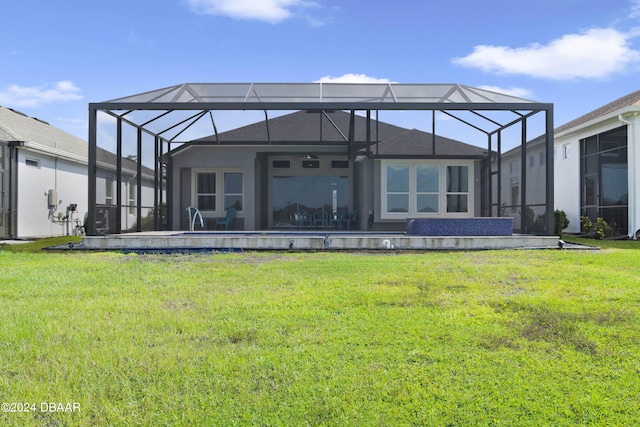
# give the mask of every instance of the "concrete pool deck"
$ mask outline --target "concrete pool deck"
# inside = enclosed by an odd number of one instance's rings
[[[165,250],[172,251],[207,250],[476,250],[499,249],[550,249],[558,247],[558,236],[513,235],[509,236],[420,236],[408,235],[403,232],[388,232],[274,231],[199,231],[195,232],[181,231],[154,231],[102,236],[84,236],[81,245],[84,249],[105,250]]]

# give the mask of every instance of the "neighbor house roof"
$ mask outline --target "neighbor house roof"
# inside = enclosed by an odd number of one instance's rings
[[[198,145],[209,144],[252,145],[273,145],[305,142],[316,145],[346,145],[349,135],[351,115],[343,111],[322,112],[318,111],[300,111],[249,125],[196,140],[177,149],[174,153],[194,143]],[[442,157],[481,157],[487,153],[485,149],[458,141],[415,129],[408,129],[380,121],[376,122],[372,117],[371,122],[370,149],[374,155],[389,157],[437,156]],[[367,137],[366,130],[367,118],[360,115],[353,115],[354,141],[360,149],[366,148]],[[322,132],[318,132],[321,123]],[[433,148],[435,140],[435,153]]]
[[[22,142],[26,148],[53,156],[66,158],[76,162],[86,164],[88,159],[88,146],[87,142],[51,125],[43,120],[31,117],[17,110],[0,106],[0,140],[7,142]],[[115,170],[117,156],[115,154],[98,147],[97,152],[97,161],[102,168]],[[123,170],[133,174],[137,170],[135,162],[127,158],[123,158]],[[143,166],[143,175],[153,177],[153,170]]]
[[[100,167],[105,170],[114,173],[116,172],[117,159],[117,155],[111,152],[98,147],[97,152],[97,162]],[[123,172],[129,175],[135,175],[137,172],[137,163],[133,160],[124,156],[122,159],[122,168]],[[142,166],[142,176],[146,179],[153,179],[154,175],[154,170],[146,166]]]
[[[638,107],[640,110],[640,90],[638,90],[615,100],[571,121],[558,127],[553,131],[557,134],[580,126],[594,120],[622,112],[627,109],[633,107]]]
[[[32,149],[70,158],[77,161],[82,161],[86,162],[88,150],[87,142],[55,127],[50,125],[46,122],[29,116],[23,113],[13,109],[0,106],[0,139],[8,142],[13,141],[20,142],[24,142],[25,146]]]

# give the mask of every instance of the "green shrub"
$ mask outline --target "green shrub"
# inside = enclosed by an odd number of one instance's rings
[[[527,225],[526,229],[528,233],[541,234],[546,232],[546,215],[545,213],[535,216],[534,210],[527,206],[523,212],[524,220]],[[562,232],[569,224],[569,220],[568,220],[565,212],[560,210],[554,210],[554,235],[562,236]]]
[[[580,220],[581,222],[581,231],[583,234],[587,234],[592,232],[594,227],[593,224],[588,216],[581,216]]]
[[[582,232],[585,236],[598,239],[603,239],[609,237],[613,237],[618,235],[618,232],[601,217],[596,218],[595,224],[586,216],[581,216],[581,222]]]
[[[562,237],[562,231],[567,228],[570,222],[567,217],[565,212],[561,210],[554,210],[554,235]]]

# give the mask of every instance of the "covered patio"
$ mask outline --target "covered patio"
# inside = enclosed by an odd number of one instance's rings
[[[188,191],[197,201],[202,192],[189,187],[183,165],[174,164],[174,153],[185,152],[187,148],[212,147],[256,152],[242,161],[243,167],[257,169],[239,175],[243,181],[240,192],[240,227],[235,234],[220,235],[225,238],[241,239],[242,233],[273,233],[274,221],[266,219],[273,202],[264,200],[267,187],[262,188],[260,183],[274,178],[260,169],[286,158],[307,157],[312,150],[315,158],[325,156],[334,166],[347,168],[343,185],[349,190],[346,203],[351,210],[362,212],[362,231],[374,220],[379,247],[386,231],[397,239],[393,225],[403,227],[412,217],[419,219],[430,216],[419,211],[386,214],[390,189],[380,197],[380,166],[404,159],[416,168],[423,161],[452,161],[473,158],[477,165],[468,179],[473,188],[467,191],[472,202],[465,217],[499,218],[508,217],[515,208],[519,211],[517,230],[528,230],[527,221],[539,223],[537,234],[551,236],[553,229],[553,105],[456,84],[232,83],[189,83],[89,105],[89,203],[87,236],[117,235],[152,232],[156,236],[184,236],[174,232],[185,231],[182,218]],[[530,138],[530,121],[542,124],[546,176],[541,182],[527,184],[527,142]],[[474,133],[473,141],[483,148],[474,154],[452,152],[453,141],[440,135],[439,128],[452,122]],[[282,133],[273,120],[291,111],[314,113],[304,136],[294,132]],[[399,113],[412,113],[418,117],[418,126],[429,131],[388,133],[380,116],[385,114],[395,116]],[[265,120],[252,126],[262,126],[260,141],[251,133],[219,131],[228,125],[228,118],[257,113]],[[114,176],[102,176],[97,154],[100,147],[116,153]],[[519,148],[519,167],[501,165],[506,138]],[[503,182],[515,173],[518,180],[518,195],[507,198],[503,193]],[[133,177],[123,173],[123,162],[128,165],[134,162],[138,171]],[[153,170],[153,186],[142,179]],[[230,162],[223,155],[215,154],[216,162]],[[344,112],[346,119],[340,123],[335,112]],[[440,205],[450,200],[443,189]],[[367,161],[376,162],[377,170],[365,165]],[[198,154],[200,162],[211,156]],[[321,231],[319,238],[324,241],[326,233]]]

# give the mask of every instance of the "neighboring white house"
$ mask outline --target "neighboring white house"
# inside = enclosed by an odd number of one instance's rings
[[[18,111],[0,106],[0,239],[33,238],[72,234],[78,231],[75,226],[82,225],[87,208],[88,191],[87,168],[88,150],[86,141],[58,129],[41,120],[30,117]],[[115,200],[114,180],[115,168],[115,155],[101,149],[98,154],[98,178],[104,191],[101,201],[108,205]],[[143,169],[144,182],[143,203],[153,204],[153,180],[148,184],[148,168]],[[123,173],[133,176],[135,169],[133,160],[123,164]],[[136,194],[128,188],[123,188],[123,194]],[[129,218],[123,215],[123,222]],[[151,201],[144,201],[150,197]]]
[[[2,168],[0,175],[3,196],[0,202],[1,221],[0,238],[25,238],[66,235],[68,226],[71,233],[76,221],[67,222],[61,218],[67,215],[67,208],[71,205],[76,204],[76,211],[71,214],[81,222],[87,207],[87,185],[86,181],[87,159],[87,146],[86,142],[44,122],[12,109],[0,107],[0,148]]]
[[[554,129],[554,208],[565,212],[570,222],[566,232],[577,233],[581,231],[581,216],[588,216],[593,223],[600,216],[621,234],[634,238],[640,237],[640,90],[618,99]],[[514,229],[518,229],[522,214],[522,181],[527,181],[526,204],[534,207],[530,212],[525,232],[540,225],[534,221],[541,214],[534,208],[544,199],[546,180],[545,170],[546,164],[543,136],[527,142],[526,158],[522,157],[520,146],[502,154],[501,215],[514,217]]]
[[[593,222],[598,216],[604,219],[621,233],[637,239],[640,228],[640,90],[616,100],[563,125],[555,129],[555,160],[554,165],[555,183],[554,187],[555,208],[565,211],[570,222],[567,232],[580,232],[580,216],[589,216]]]

